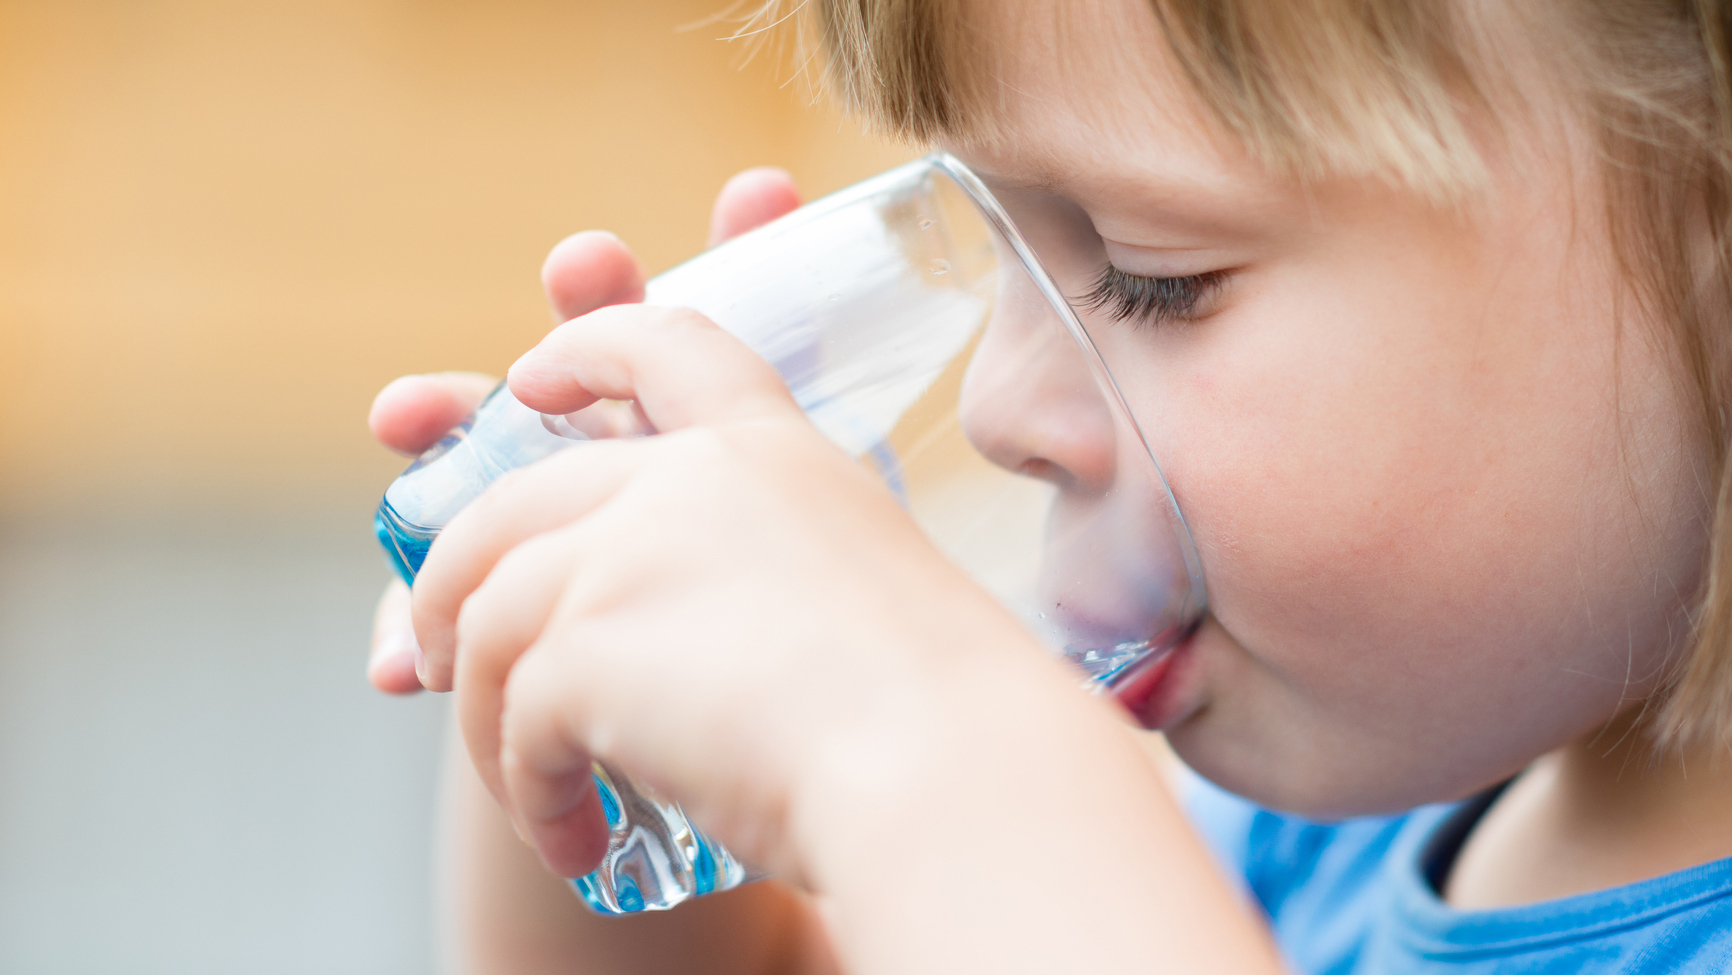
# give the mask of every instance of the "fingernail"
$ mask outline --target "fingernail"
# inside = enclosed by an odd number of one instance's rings
[[[427,685],[427,670],[426,659],[423,651],[416,642],[413,649],[415,674],[424,687]],[[411,633],[411,641],[413,637]]]

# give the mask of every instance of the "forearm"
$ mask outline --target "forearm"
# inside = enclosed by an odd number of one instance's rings
[[[1172,797],[1162,773],[1132,731],[1106,707],[1061,685],[1064,678],[1027,680],[1005,673],[979,682],[971,703],[920,720],[898,744],[887,734],[833,765],[793,824],[814,883],[835,901],[833,938],[852,975],[911,975],[987,971],[1000,975],[1062,971],[1107,975],[1124,972],[1279,973],[1283,969],[1266,928],[1220,872]]]
[[[821,931],[807,902],[782,885],[761,882],[695,900],[672,912],[601,918],[584,907],[566,882],[549,874],[521,841],[473,771],[459,744],[448,749],[441,827],[439,905],[447,970],[456,975],[620,975],[669,972],[759,975],[827,975],[831,971]]]

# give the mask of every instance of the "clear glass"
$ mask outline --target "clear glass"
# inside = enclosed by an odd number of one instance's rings
[[[1105,693],[1124,688],[1194,629],[1206,605],[1201,569],[1190,535],[1142,434],[1082,322],[990,192],[957,159],[937,153],[851,187],[713,249],[649,282],[646,303],[697,309],[745,342],[775,367],[811,420],[829,439],[876,474],[934,542]],[[469,420],[415,462],[387,491],[376,518],[378,536],[399,572],[411,583],[433,540],[450,519],[502,472],[599,438],[654,434],[629,404],[603,402],[568,416],[543,416],[519,404],[502,384]],[[599,764],[595,773],[614,836],[601,868],[573,883],[589,906],[606,914],[661,909],[750,879],[747,870],[668,802]]]

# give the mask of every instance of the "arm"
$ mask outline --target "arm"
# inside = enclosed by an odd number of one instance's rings
[[[963,707],[925,726],[917,751],[869,746],[849,764],[893,770],[879,779],[815,775],[798,801],[793,832],[815,886],[828,892],[836,952],[856,975],[960,972],[1218,973],[1274,975],[1284,970],[1265,926],[1221,873],[1171,795],[1166,772],[1148,759],[1145,740],[1100,701],[1075,695],[1068,681],[1002,672],[970,689],[990,710]]]
[[[1274,974],[1282,968],[1267,932],[1216,869],[1119,709],[1078,689],[1075,678],[989,595],[942,557],[883,488],[807,423],[769,366],[693,312],[619,307],[566,324],[512,370],[513,392],[539,410],[562,413],[598,398],[636,399],[662,435],[559,454],[501,481],[453,522],[429,555],[416,589],[414,617],[427,654],[428,686],[457,688],[459,717],[477,771],[551,869],[572,877],[594,868],[603,821],[586,769],[597,755],[677,798],[729,849],[827,896],[829,930],[843,966],[853,974],[1211,971]]]

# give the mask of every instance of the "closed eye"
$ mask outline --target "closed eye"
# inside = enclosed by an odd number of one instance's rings
[[[1112,321],[1132,321],[1139,324],[1155,325],[1199,317],[1200,306],[1222,288],[1227,272],[1215,271],[1180,277],[1147,277],[1128,273],[1108,263],[1100,273],[1090,291],[1077,300],[1088,310],[1105,313]]]

